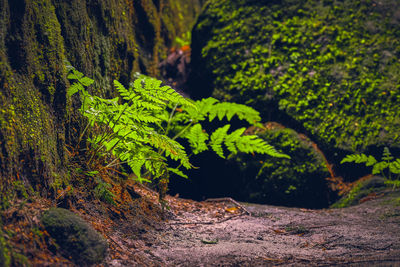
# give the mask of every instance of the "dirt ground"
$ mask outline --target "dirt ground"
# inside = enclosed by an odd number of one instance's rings
[[[119,254],[107,257],[107,266],[281,266],[343,266],[400,266],[400,192],[387,192],[383,197],[372,199],[354,207],[339,209],[313,210],[241,203],[228,199],[217,199],[209,201],[199,202],[172,197],[167,197],[170,208],[164,221],[151,226],[145,231],[139,225],[122,223],[109,236],[115,249],[120,250]]]

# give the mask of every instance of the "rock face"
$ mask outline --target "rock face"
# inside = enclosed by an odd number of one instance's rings
[[[192,38],[192,60],[191,95],[197,97],[212,95],[222,100],[229,100],[249,104],[263,112],[265,118],[302,130],[326,150],[364,151],[379,146],[399,147],[400,81],[400,5],[399,1],[310,1],[265,1],[243,0],[223,1],[211,0],[206,5],[193,31]]]
[[[0,0],[0,178],[1,189],[6,191],[9,177],[24,177],[35,189],[37,185],[44,185],[48,188],[55,184],[61,184],[65,177],[65,164],[68,159],[66,144],[74,144],[77,139],[76,132],[81,126],[81,122],[77,119],[74,99],[69,99],[66,94],[66,89],[69,85],[66,77],[65,60],[69,61],[73,66],[98,82],[96,86],[99,95],[112,95],[112,80],[117,79],[124,83],[130,82],[135,72],[142,72],[157,76],[159,60],[165,57],[168,46],[172,45],[176,36],[180,36],[188,31],[200,9],[202,0],[140,0],[136,1],[114,0],[79,0],[75,1],[63,0]]]
[[[62,253],[67,257],[71,257],[76,264],[90,265],[101,262],[105,257],[107,248],[107,241],[81,218],[75,214],[68,210],[60,208],[52,208],[44,213],[41,220],[46,230],[50,235],[51,237],[55,239],[60,248]]]
[[[325,178],[329,177],[330,175],[323,157],[313,146],[310,140],[298,134],[292,129],[279,127],[273,124],[266,124],[269,129],[258,133],[257,134],[269,143],[274,144],[277,149],[291,156],[291,160],[287,159],[272,158],[268,156],[258,155],[254,156],[248,155],[241,155],[235,156],[233,160],[238,164],[241,172],[241,178],[243,198],[250,202],[257,203],[263,203],[292,206],[312,208],[320,208],[327,207],[329,202],[329,192]]]
[[[0,266],[4,266],[6,267],[10,266],[10,257],[8,252],[9,252],[7,248],[6,249],[6,244],[5,240],[3,236],[3,233],[0,229]]]

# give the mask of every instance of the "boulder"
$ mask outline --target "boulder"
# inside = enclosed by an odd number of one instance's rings
[[[264,155],[256,155],[256,156],[240,154],[232,158],[231,161],[235,161],[240,167],[242,188],[246,195],[247,201],[259,203],[265,203],[279,205],[313,208],[322,208],[328,206],[330,194],[326,179],[330,174],[323,157],[313,146],[310,140],[288,128],[279,127],[274,127],[258,133],[257,134],[278,150],[289,155],[291,159],[274,158]]]
[[[291,0],[273,1],[240,0],[224,1],[212,0],[207,3],[194,28],[192,35],[192,73],[190,79],[190,94],[198,98],[211,95],[219,99],[249,104],[262,112],[264,119],[276,121],[307,134],[325,150],[332,151],[332,155],[341,150],[349,152],[362,151],[382,146],[400,147],[400,89],[400,60],[400,2],[392,0],[371,3],[367,1],[316,1],[312,0],[298,1]]]
[[[385,184],[385,180],[383,177],[375,176],[371,176],[371,177],[357,181],[349,192],[336,202],[330,206],[333,208],[342,208],[351,206],[356,205],[369,200],[376,198],[382,191],[386,190],[390,187]]]
[[[81,218],[79,216],[68,210],[60,208],[52,208],[43,213],[41,220],[46,230],[55,241],[60,248],[62,254],[67,257],[72,259],[76,263],[82,265],[90,265],[102,262],[106,255],[107,245],[108,247],[106,240],[87,223]]]

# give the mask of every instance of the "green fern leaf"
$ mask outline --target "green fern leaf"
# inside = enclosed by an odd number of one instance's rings
[[[169,171],[183,178],[188,179],[188,176],[185,174],[180,170],[176,168],[168,168],[168,172]]]
[[[216,154],[222,158],[225,158],[223,151],[222,144],[227,135],[227,131],[229,130],[230,126],[230,124],[228,124],[224,126],[219,128],[214,132],[212,133],[210,141],[212,141],[210,143],[211,147]]]
[[[261,138],[256,135],[246,135],[248,136],[243,136],[236,141],[236,145],[238,149],[240,152],[249,153],[256,153],[265,154],[269,155],[273,157],[284,158],[290,159],[290,156],[283,153],[278,152],[274,147],[270,145]]]
[[[369,157],[364,154],[350,154],[352,155],[347,155],[346,157],[342,159],[341,164],[348,162],[363,163],[372,164],[369,166],[372,166],[376,161],[374,157],[373,156],[369,156]]]
[[[226,136],[225,140],[225,144],[228,150],[233,153],[236,154],[238,151],[236,145],[237,140],[240,138],[245,131],[247,129],[243,127],[243,128],[238,129]]]
[[[379,162],[374,165],[373,168],[372,173],[375,174],[379,174],[385,169],[389,167],[389,163],[388,163],[384,161],[383,162]]]
[[[81,84],[76,82],[77,83],[74,83],[68,88],[67,93],[68,97],[70,97],[76,93],[80,91],[84,90],[84,88]]]
[[[382,158],[382,160],[383,160],[387,162],[392,161],[394,158],[390,152],[388,147],[384,147]]]
[[[392,173],[396,174],[400,174],[400,159],[396,159],[396,161],[394,161],[389,164],[389,168]]]
[[[208,150],[208,148],[206,142],[209,138],[208,134],[207,133],[203,131],[201,124],[198,123],[193,126],[192,126],[188,132],[184,137],[188,140],[190,144],[194,154],[198,154],[204,151]]]

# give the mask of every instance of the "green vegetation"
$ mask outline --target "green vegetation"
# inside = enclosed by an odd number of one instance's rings
[[[114,81],[115,86],[121,97],[106,99],[91,95],[86,88],[91,85],[94,81],[68,65],[69,72],[68,79],[75,81],[68,89],[69,96],[79,93],[81,101],[80,111],[87,119],[87,125],[80,135],[80,140],[85,135],[89,127],[93,128],[93,134],[88,140],[91,144],[88,166],[95,157],[102,157],[110,160],[106,167],[112,167],[123,164],[128,164],[139,182],[155,180],[159,180],[160,192],[160,200],[165,195],[170,172],[186,177],[181,168],[189,169],[193,167],[189,162],[189,158],[183,145],[177,141],[178,138],[187,140],[192,154],[197,154],[207,150],[213,150],[218,156],[225,158],[223,144],[230,153],[235,154],[239,152],[267,154],[274,157],[283,158],[290,158],[287,155],[280,153],[256,135],[243,135],[246,128],[241,128],[229,133],[230,124],[226,124],[210,134],[206,133],[201,123],[206,120],[210,122],[216,119],[230,121],[234,116],[253,125],[259,124],[260,117],[257,111],[247,106],[233,103],[220,103],[217,99],[210,98],[195,102],[185,98],[168,86],[161,86],[161,81],[142,75],[138,75],[136,80],[126,89],[119,81]],[[97,189],[98,193],[106,193],[107,186]],[[168,159],[177,162],[177,166],[172,167]]]
[[[331,208],[342,208],[351,206],[359,204],[362,199],[372,194],[377,194],[388,188],[385,184],[385,179],[381,177],[376,177],[376,176],[369,179],[362,181],[357,182],[349,192],[338,201],[331,205]]]
[[[276,149],[291,156],[291,160],[285,159],[269,158],[259,155],[255,157],[240,154],[232,159],[240,165],[243,186],[241,190],[245,193],[244,198],[251,202],[275,204],[282,204],[293,206],[320,208],[327,205],[327,191],[325,178],[329,177],[330,175],[322,156],[316,152],[309,140],[302,139],[295,131],[285,128],[277,127],[256,133],[267,142],[275,145]]]
[[[385,183],[393,185],[393,189],[400,186],[400,158],[395,159],[390,152],[389,148],[385,147],[382,154],[381,161],[377,161],[374,157],[370,155],[368,156],[364,154],[357,154],[347,155],[341,162],[342,164],[347,162],[364,163],[368,167],[372,167],[372,174],[379,174],[387,179]]]
[[[3,235],[3,231],[1,229],[0,232],[0,266],[2,266],[7,267],[11,265],[11,261],[9,253],[9,249],[7,247],[7,243]],[[1,227],[1,223],[0,225]]]
[[[72,212],[68,210],[60,208],[52,208],[43,213],[41,220],[47,232],[55,239],[57,244],[61,249],[62,253],[67,257],[71,258],[75,263],[79,264],[90,265],[101,262],[106,257],[107,244],[106,240],[81,218]]]
[[[400,9],[399,1],[376,2],[372,1],[294,1],[288,0],[277,3],[266,3],[261,1],[241,0],[232,1],[209,1],[193,32],[193,55],[197,88],[193,95],[204,93],[204,88],[213,88],[213,94],[216,98],[248,104],[258,109],[264,114],[280,114],[277,110],[269,110],[275,107],[298,122],[324,146],[355,151],[362,150],[371,145],[384,145],[399,146],[400,82],[400,18],[395,11]]]

